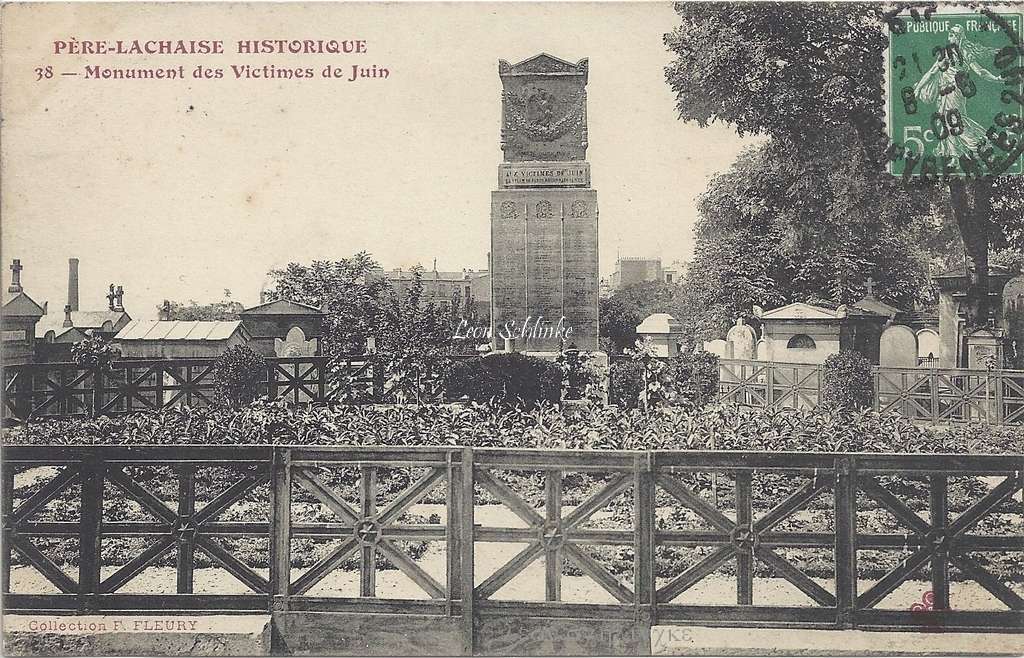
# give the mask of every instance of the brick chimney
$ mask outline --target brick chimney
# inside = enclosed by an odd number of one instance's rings
[[[65,320],[64,318],[63,327],[73,327],[72,314],[73,309],[71,304],[67,304],[64,308]]]
[[[79,310],[79,258],[69,258],[68,265],[69,265],[68,276],[68,288],[67,303],[73,312]]]

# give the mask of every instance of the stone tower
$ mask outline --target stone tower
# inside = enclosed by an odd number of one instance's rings
[[[503,349],[505,336],[513,335],[517,351],[552,352],[564,347],[592,351],[598,348],[598,215],[596,190],[590,188],[590,168],[585,159],[588,142],[586,92],[588,65],[586,58],[574,64],[543,53],[513,65],[501,59],[498,72],[502,83],[502,115],[501,146],[504,156],[498,170],[498,189],[491,193],[491,328],[495,349]]]

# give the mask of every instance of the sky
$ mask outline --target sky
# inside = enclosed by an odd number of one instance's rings
[[[660,256],[666,263],[691,258],[697,199],[713,174],[726,170],[746,143],[729,126],[700,127],[680,121],[662,69],[672,60],[661,39],[678,22],[670,3],[232,4],[115,5],[87,4],[4,5],[0,233],[4,288],[9,284],[11,258],[21,258],[25,291],[59,311],[66,301],[68,257],[79,257],[81,309],[102,309],[109,282],[125,287],[124,305],[134,318],[155,318],[161,300],[216,302],[227,288],[244,305],[256,304],[268,270],[291,262],[343,258],[365,249],[387,268],[437,264],[438,270],[485,269],[489,247],[489,197],[498,180],[500,114],[499,58],[515,63],[543,51],[572,62],[589,57],[588,112],[592,186],[599,192],[601,276],[613,272],[616,256]],[[54,55],[54,40],[215,39],[225,42],[225,55]],[[365,54],[238,55],[235,44],[240,39],[365,39]],[[184,64],[187,80],[86,80],[84,67],[169,68]],[[313,68],[316,77],[308,80],[235,80],[230,65]],[[318,77],[326,64],[349,71],[353,65],[387,67],[388,79],[335,80]],[[221,79],[192,79],[197,64],[226,71]],[[37,80],[36,68],[53,66],[54,77]]]

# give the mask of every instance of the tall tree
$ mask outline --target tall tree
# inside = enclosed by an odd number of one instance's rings
[[[661,312],[675,313],[679,291],[679,285],[656,281],[647,281],[624,286],[605,299],[600,300],[599,308],[600,330],[601,336],[610,340],[612,347],[617,353],[634,345],[637,338],[636,328],[649,314]]]
[[[928,253],[921,247],[919,237],[933,230],[929,222],[920,218],[928,203],[916,196],[890,195],[866,178],[855,162],[841,161],[849,156],[826,150],[804,151],[796,158],[792,143],[773,140],[743,152],[727,172],[714,178],[698,204],[700,216],[696,226],[696,253],[684,284],[682,319],[690,331],[704,339],[720,338],[736,316],[749,314],[754,305],[769,307],[796,301],[836,306],[854,301],[866,293],[865,282],[870,278],[877,281],[876,296],[906,308],[924,291]]]
[[[703,125],[719,120],[733,125],[740,134],[764,134],[792,145],[796,155],[822,147],[837,150],[857,146],[865,180],[890,194],[909,194],[909,187],[884,173],[888,142],[883,133],[883,53],[888,41],[883,29],[890,6],[876,3],[676,3],[681,24],[665,37],[665,43],[678,58],[666,69],[666,78],[676,95],[679,117]],[[1019,243],[1024,214],[1024,185],[1019,178],[1001,177],[967,181],[915,185],[952,210],[963,244],[969,284],[970,316],[980,322],[986,312],[989,245],[1014,240]]]
[[[351,257],[333,261],[314,261],[309,265],[290,263],[284,268],[272,270],[268,274],[275,278],[275,287],[265,293],[270,300],[283,298],[324,309],[326,317],[324,352],[329,355],[344,353],[361,353],[365,347],[366,339],[374,334],[376,324],[381,312],[381,304],[388,290],[388,284],[383,277],[373,275],[379,266],[367,252],[361,252]]]

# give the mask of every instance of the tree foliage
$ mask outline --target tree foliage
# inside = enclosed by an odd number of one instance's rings
[[[268,300],[287,299],[321,308],[326,312],[322,350],[329,356],[344,353],[362,353],[368,337],[374,335],[374,330],[388,286],[384,279],[373,274],[379,266],[367,252],[360,252],[351,257],[333,261],[314,261],[308,265],[292,262],[282,269],[271,270],[268,274],[275,279],[275,287],[266,292]]]
[[[244,305],[237,301],[232,299],[232,294],[229,289],[225,289],[223,299],[219,301],[206,304],[198,304],[194,299],[186,302],[171,301],[167,307],[169,320],[197,321],[235,320],[239,319],[239,313],[244,309]]]
[[[254,401],[265,389],[264,384],[267,380],[267,360],[247,345],[241,344],[227,349],[215,362],[214,373],[217,394],[221,402],[233,409],[237,409]]]
[[[865,281],[871,277],[876,283],[875,296],[906,309],[925,292],[929,258],[922,239],[935,231],[926,197],[894,193],[891,180],[871,178],[856,162],[845,168],[839,160],[856,151],[855,145],[843,153],[816,151],[809,157],[792,153],[793,143],[770,141],[744,151],[728,171],[714,178],[698,204],[700,215],[695,230],[697,247],[684,284],[681,317],[689,333],[702,340],[721,338],[736,317],[750,314],[754,305],[769,308],[796,301],[834,306],[855,301],[866,294]]]
[[[849,188],[848,203],[868,209],[879,199],[921,201],[948,209],[963,242],[963,258],[972,282],[970,298],[980,300],[979,289],[987,284],[987,253],[989,245],[1024,246],[1024,183],[1016,176],[963,183],[954,181],[948,188],[938,183],[904,184],[883,171],[888,143],[883,131],[883,52],[887,45],[884,14],[891,7],[880,3],[763,3],[676,3],[681,24],[665,37],[665,44],[677,57],[666,69],[666,78],[675,93],[680,118],[703,126],[719,120],[735,127],[738,133],[768,135],[772,148],[781,148],[796,163],[820,164],[849,175],[857,183]],[[804,216],[819,226],[821,237],[829,235],[829,207],[817,204],[813,194],[805,195],[811,211]],[[917,213],[879,214],[878,226],[902,227],[904,223],[932,213],[922,210]],[[813,189],[820,183],[811,167],[802,181]]]
[[[373,338],[378,359],[383,362],[388,389],[416,397],[421,389],[413,380],[428,375],[444,376],[454,348],[452,338],[455,326],[454,308],[446,309],[424,300],[422,268],[413,268],[410,283],[396,291],[381,274],[379,266],[367,252],[360,252],[352,257],[334,261],[314,261],[309,265],[294,263],[269,273],[275,280],[275,287],[268,293],[271,299],[284,298],[322,308],[326,311],[323,350],[326,355],[361,354],[367,349],[367,338]]]
[[[678,298],[680,291],[679,285],[658,281],[648,281],[625,285],[599,303],[600,336],[609,338],[615,352],[620,352],[635,344],[637,339],[636,328],[651,313],[667,312],[675,315],[678,311]]]

